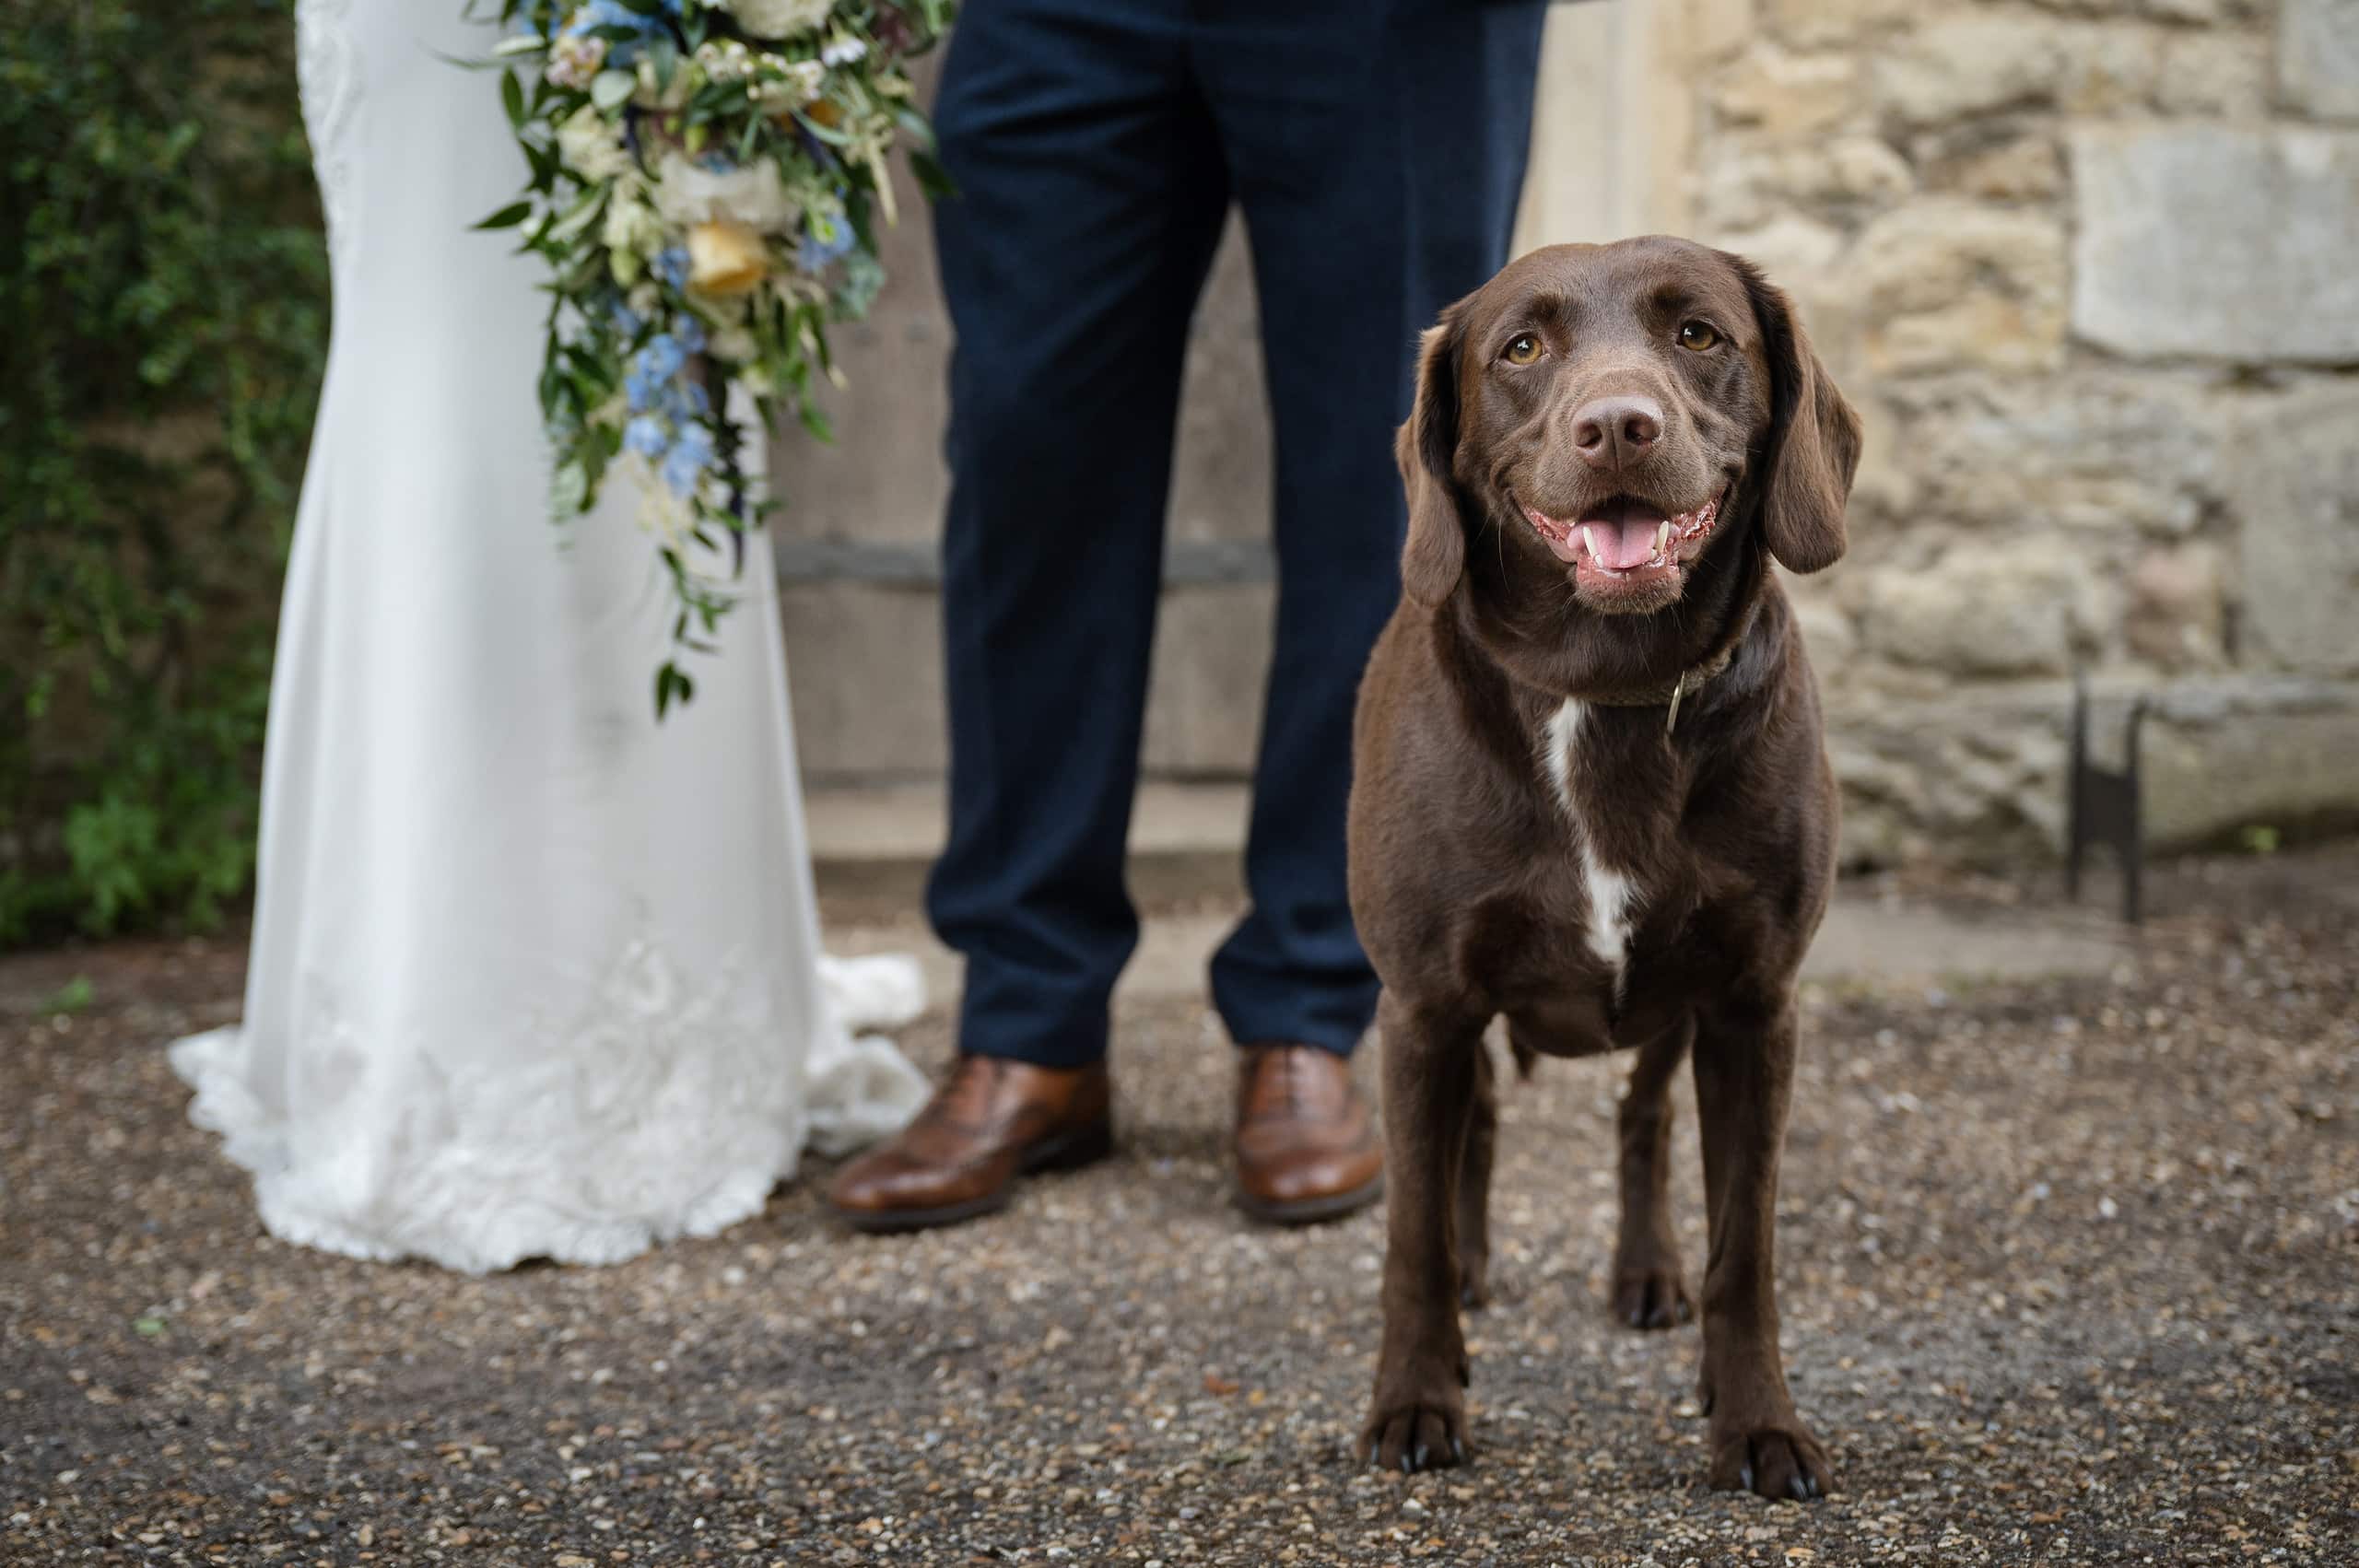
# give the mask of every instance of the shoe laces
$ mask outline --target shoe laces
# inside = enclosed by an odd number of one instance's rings
[[[987,1117],[996,1082],[1001,1075],[1003,1064],[995,1058],[962,1054],[948,1078],[927,1105],[922,1118],[930,1124],[973,1127],[981,1124]]]
[[[1279,1113],[1290,1118],[1298,1117],[1305,1109],[1309,1077],[1306,1071],[1310,1065],[1309,1047],[1298,1046],[1273,1046],[1262,1047],[1262,1059],[1255,1077],[1274,1073],[1279,1102],[1273,1106],[1266,1102],[1263,1092],[1253,1095],[1262,1117]]]

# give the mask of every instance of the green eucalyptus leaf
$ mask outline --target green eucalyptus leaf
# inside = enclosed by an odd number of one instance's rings
[[[481,231],[503,229],[518,225],[534,211],[534,204],[529,201],[519,201],[501,209],[472,226],[473,229]]]
[[[601,71],[593,80],[590,94],[592,103],[603,112],[609,112],[626,103],[636,89],[636,79],[633,74],[620,70]]]

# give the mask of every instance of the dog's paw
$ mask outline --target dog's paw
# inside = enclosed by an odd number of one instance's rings
[[[1695,1318],[1695,1309],[1676,1262],[1617,1269],[1612,1289],[1612,1311],[1617,1321],[1636,1329],[1665,1329],[1686,1324]]]
[[[1767,1499],[1808,1502],[1822,1497],[1833,1490],[1832,1469],[1824,1445],[1795,1418],[1782,1422],[1748,1427],[1715,1425],[1708,1483],[1716,1491],[1751,1491]]]
[[[1360,1450],[1367,1464],[1406,1473],[1463,1465],[1468,1458],[1462,1398],[1454,1390],[1396,1401],[1379,1396],[1361,1433]]]

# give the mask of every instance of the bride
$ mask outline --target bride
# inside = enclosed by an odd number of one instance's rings
[[[537,1258],[609,1263],[675,1235],[710,1234],[757,1212],[808,1141],[834,1152],[897,1129],[924,1094],[921,1080],[888,1044],[850,1029],[907,1019],[919,1006],[915,968],[903,959],[837,964],[820,954],[767,540],[746,541],[744,604],[722,621],[723,651],[698,665],[695,700],[657,724],[650,675],[665,650],[670,602],[619,479],[595,516],[551,526],[534,387],[546,305],[534,261],[468,226],[513,199],[524,174],[490,79],[450,63],[484,55],[496,38],[452,0],[300,0],[300,90],[328,220],[335,307],[330,357],[286,585],[265,757],[257,904],[242,1024],[174,1047],[173,1065],[196,1091],[191,1115],[252,1173],[263,1223],[280,1238],[370,1258],[413,1257],[475,1272]]]

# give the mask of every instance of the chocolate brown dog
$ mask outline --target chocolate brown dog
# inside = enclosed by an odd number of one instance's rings
[[[1382,983],[1383,1099],[1391,1189],[1382,1346],[1363,1444],[1372,1461],[1410,1469],[1462,1461],[1467,1362],[1459,1308],[1484,1301],[1496,1101],[1484,1030],[1502,1013],[1519,1062],[1635,1047],[1638,1054],[1619,1114],[1622,1220],[1614,1268],[1614,1311],[1635,1328],[1668,1327],[1692,1316],[1666,1207],[1670,1080],[1692,1050],[1708,1206],[1700,1397],[1710,1416],[1710,1484],[1806,1500],[1830,1486],[1827,1455],[1794,1410],[1781,1366],[1772,1254],[1778,1164],[1797,1044],[1795,976],[1829,895],[1838,813],[1815,688],[1793,618],[1768,563],[1811,573],[1840,557],[1860,425],[1817,360],[1783,295],[1742,259],[1680,240],[1652,239],[1534,252],[1447,311],[1424,340],[1415,409],[1397,445],[1411,510],[1401,604],[1373,654],[1359,700],[1350,825],[1352,908]]]

